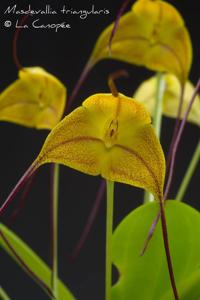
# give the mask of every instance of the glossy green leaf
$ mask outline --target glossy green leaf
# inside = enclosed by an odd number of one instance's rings
[[[124,61],[132,64],[141,65],[156,71],[166,71],[175,74],[183,85],[188,76],[192,60],[192,47],[190,37],[184,23],[183,19],[175,7],[164,1],[158,0],[139,0],[135,2],[130,11],[120,18],[119,24],[112,42],[112,51],[110,56],[108,46],[110,36],[113,28],[113,24],[107,27],[102,33],[98,39],[95,46],[89,61],[90,66],[102,59],[112,58]]]
[[[179,82],[175,76],[171,74],[162,75],[165,82],[163,100],[162,110],[164,115],[168,117],[175,118],[177,117],[178,108],[180,100],[180,86]],[[135,92],[134,97],[142,103],[143,103],[153,117],[154,111],[155,100],[156,94],[156,84],[157,79],[155,75],[149,79],[143,82]],[[200,98],[198,95],[192,107],[187,120],[197,125],[200,125]],[[190,81],[187,81],[185,85],[184,92],[184,98],[181,116],[181,120],[183,118],[185,111],[188,106],[192,96],[194,92],[194,87]]]
[[[1,230],[11,246],[33,273],[37,275],[37,277],[41,279],[48,287],[50,287],[51,277],[51,271],[49,267],[40,258],[14,233],[10,230],[4,225],[0,223],[0,230]],[[73,300],[75,299],[67,287],[59,280],[58,281],[58,299],[56,300]],[[0,247],[2,247],[23,269],[23,267],[13,254],[7,245],[4,241],[0,235]]]
[[[29,68],[24,68],[19,71],[19,79],[13,83],[0,94],[0,121],[7,121],[19,124],[24,126],[37,128],[38,129],[52,129],[60,120],[64,111],[66,100],[66,89],[62,83],[55,77],[40,67],[33,67]]]
[[[81,107],[79,107],[66,117],[50,132],[38,157],[35,163],[38,166],[50,162],[59,163],[70,167],[90,175],[100,175],[104,178],[109,180],[116,181],[144,188],[154,194],[155,198],[162,199],[163,187],[165,172],[165,160],[162,148],[152,126],[150,117],[146,109],[137,101],[118,93],[116,97],[111,94],[95,94],[84,101]]]
[[[164,248],[160,221],[159,221],[152,239],[143,257],[139,255],[153,220],[159,209],[158,204],[154,202],[141,206],[129,214],[119,225],[115,231],[113,237],[113,261],[119,271],[120,277],[118,281],[112,288],[112,300],[134,300],[132,299],[142,300],[146,299],[151,300],[170,300],[174,299],[171,289]],[[200,274],[200,216],[199,212],[184,203],[173,201],[167,201],[165,209],[168,231],[170,247],[173,265],[176,283],[181,300],[198,300],[200,296],[200,286],[199,282]]]

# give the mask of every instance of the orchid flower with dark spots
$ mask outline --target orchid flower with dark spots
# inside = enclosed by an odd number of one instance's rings
[[[62,120],[49,134],[39,155],[34,164],[37,166],[50,162],[59,163],[91,175],[99,175],[109,180],[125,183],[143,188],[152,192],[157,199],[161,199],[165,172],[165,161],[161,146],[154,132],[149,114],[143,105],[132,99],[120,94],[115,97],[111,94],[95,94],[84,101],[82,106],[76,109]]]

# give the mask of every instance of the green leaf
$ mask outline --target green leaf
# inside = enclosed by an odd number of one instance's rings
[[[165,83],[162,108],[162,113],[166,116],[172,118],[176,118],[177,116],[178,108],[180,100],[180,85],[178,79],[172,74],[166,74],[162,76]],[[143,103],[151,115],[153,116],[155,103],[156,91],[156,84],[157,78],[154,76],[146,80],[139,86],[134,95],[134,98]],[[185,84],[184,91],[183,106],[180,118],[182,119],[191,99],[194,92],[195,88],[191,82],[187,81]],[[187,121],[195,124],[200,126],[200,97],[197,95],[196,99],[192,107],[188,117]]]
[[[199,300],[200,298],[200,271],[198,270],[197,272],[193,273],[191,274],[193,275],[186,276],[186,279],[181,282],[180,285],[180,299],[183,300]],[[168,293],[161,299],[164,300],[169,300],[170,298],[170,293]]]
[[[0,231],[1,231],[17,254],[29,268],[33,273],[37,275],[37,277],[41,279],[50,289],[51,275],[51,271],[49,267],[42,261],[40,257],[39,257],[14,233],[10,230],[4,225],[0,223]],[[59,280],[58,283],[58,296],[57,300],[73,300],[75,299],[71,293],[65,285]],[[24,269],[22,265],[17,259],[11,251],[0,235],[0,246]]]
[[[7,294],[0,285],[0,299],[3,300],[10,300],[9,296]]]
[[[159,209],[158,204],[155,202],[141,206],[128,215],[117,228],[113,235],[113,261],[119,271],[120,277],[118,281],[112,288],[112,300],[134,300],[132,299],[142,300],[146,299],[151,300],[170,300],[174,299],[172,294],[163,243],[160,221],[159,222],[152,239],[145,254],[141,258],[140,253],[152,222]],[[199,282],[200,274],[200,216],[199,212],[186,204],[174,201],[167,201],[165,209],[169,238],[170,247],[176,282],[179,294],[181,300],[197,300],[200,296],[200,286]]]

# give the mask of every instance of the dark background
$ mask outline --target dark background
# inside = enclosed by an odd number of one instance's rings
[[[61,167],[59,217],[59,275],[79,300],[104,300],[104,254],[105,232],[105,198],[103,201],[90,235],[76,261],[71,265],[69,258],[80,235],[94,201],[101,178],[88,176],[65,167]],[[104,28],[113,21],[122,2],[121,0],[110,1],[47,1],[17,1],[18,7],[25,10],[30,3],[34,9],[44,8],[46,4],[51,4],[56,11],[64,5],[78,9],[89,9],[93,3],[97,9],[108,8],[111,14],[103,16],[93,15],[82,21],[78,16],[65,16],[60,14],[56,16],[39,16],[43,23],[68,21],[71,25],[71,30],[60,29],[56,34],[54,30],[23,30],[20,35],[18,43],[18,52],[20,61],[23,66],[41,66],[59,78],[67,87],[70,94],[90,53],[97,38]],[[1,141],[0,152],[1,161],[0,176],[0,198],[2,203],[12,188],[27,168],[36,157],[48,133],[48,131],[29,129],[1,121],[0,132]],[[49,264],[50,260],[50,223],[49,218],[50,208],[49,191],[50,187],[49,176],[50,167],[48,165],[41,168],[38,173],[24,208],[11,228]],[[75,107],[91,94],[98,92],[108,92],[107,79],[110,72],[123,68],[129,71],[131,77],[119,81],[118,89],[125,94],[131,96],[141,81],[149,77],[153,73],[145,69],[114,61],[103,61],[97,64],[83,85],[73,105]],[[13,300],[35,299],[48,299],[43,291],[1,250],[0,265],[0,274],[1,284]],[[15,5],[15,1],[1,1],[0,6],[1,53],[0,58],[1,74],[0,87],[1,91],[17,78],[17,69],[12,58],[12,42],[15,28],[4,28],[4,21],[9,20],[16,22],[17,16],[6,16],[2,14],[9,5]],[[200,58],[199,45],[199,4],[197,0],[168,1],[174,4],[179,10],[184,18],[192,38],[194,51],[194,58],[190,77],[195,84],[199,75]],[[176,164],[176,171],[170,196],[174,197],[198,140],[199,130],[195,125],[187,124],[182,141],[179,148]],[[142,190],[116,183],[114,223],[115,227],[127,213],[142,203]],[[195,208],[200,209],[197,172],[196,172],[185,196],[184,200]],[[162,144],[166,154],[167,151],[175,121],[164,117],[162,131]],[[20,197],[16,197],[14,203],[3,218],[6,225],[9,221],[9,217],[19,202]]]

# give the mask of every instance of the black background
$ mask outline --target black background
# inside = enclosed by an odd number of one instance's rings
[[[69,261],[69,257],[80,235],[94,201],[101,178],[85,175],[65,167],[61,167],[59,217],[59,274],[61,278],[69,287],[77,298],[81,300],[104,300],[104,255],[105,233],[105,198],[103,201],[89,237],[79,256],[72,265]],[[68,21],[71,25],[71,30],[61,29],[56,34],[54,30],[23,30],[20,35],[18,43],[18,52],[20,61],[23,66],[41,66],[59,78],[67,87],[70,94],[91,51],[98,36],[105,27],[113,21],[122,2],[121,0],[95,1],[86,0],[82,1],[18,1],[18,8],[25,9],[30,3],[34,9],[44,8],[46,4],[51,4],[54,9],[58,10],[64,5],[78,9],[90,9],[93,3],[97,9],[108,8],[111,14],[103,16],[93,15],[82,21],[78,16],[65,16],[60,14],[56,16],[39,16],[43,23]],[[36,157],[48,133],[44,130],[29,129],[1,121],[0,132],[0,138],[1,142],[0,151],[1,166],[0,171],[0,197],[2,204],[11,189],[26,169]],[[49,165],[40,168],[23,210],[11,228],[39,254],[49,265],[50,262],[50,242],[49,215],[50,211],[49,196]],[[73,108],[79,105],[86,97],[97,92],[108,92],[107,79],[110,73],[124,67],[130,73],[130,77],[119,81],[118,88],[122,93],[131,96],[141,81],[149,77],[153,73],[145,69],[114,61],[102,61],[96,65],[83,85],[74,103]],[[0,267],[0,277],[2,286],[14,300],[32,299],[48,299],[41,289],[1,250]],[[1,91],[17,78],[17,69],[12,58],[12,43],[14,32],[14,27],[4,28],[4,22],[10,19],[13,23],[18,19],[16,15],[5,16],[3,13],[9,5],[15,5],[15,1],[1,1],[0,6],[1,53],[0,58],[1,75],[0,86]],[[192,38],[194,51],[194,58],[190,78],[195,84],[198,78],[200,62],[199,33],[199,4],[197,0],[169,1],[179,9],[184,18]],[[199,131],[195,125],[187,124],[182,141],[179,148],[176,164],[176,171],[170,196],[174,197],[185,170],[197,143]],[[116,183],[114,223],[115,227],[127,213],[142,203],[142,191],[132,187]],[[200,208],[199,200],[197,171],[183,200],[196,208]],[[162,143],[165,153],[167,152],[175,120],[164,118],[162,130]],[[7,225],[10,215],[19,202],[18,196],[3,219]]]

